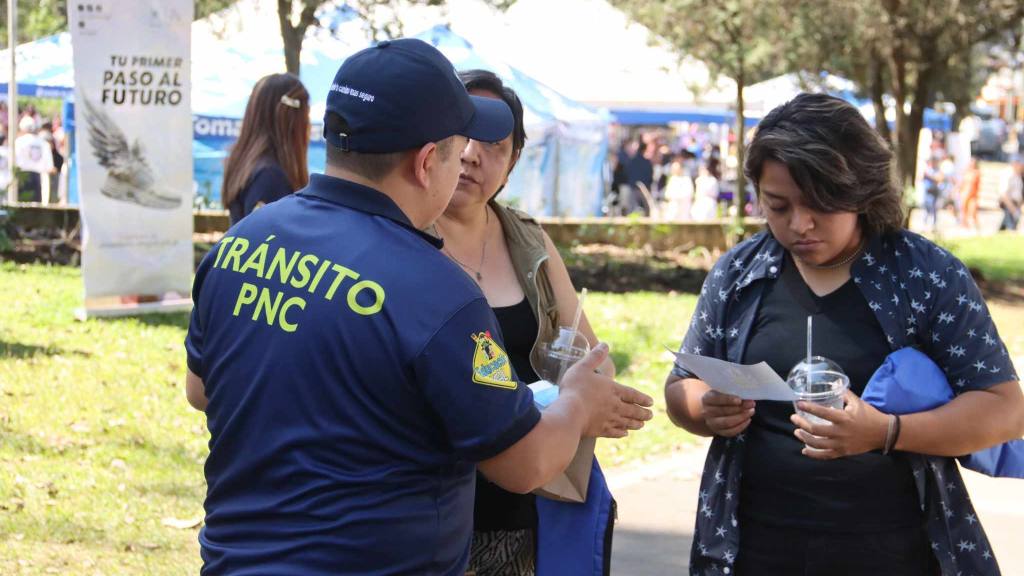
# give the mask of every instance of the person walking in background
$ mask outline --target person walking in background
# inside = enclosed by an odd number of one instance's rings
[[[43,198],[42,180],[54,171],[53,158],[49,144],[43,138],[38,135],[38,126],[33,116],[26,114],[19,121],[19,134],[15,141],[15,165],[21,172],[19,179],[19,200],[26,202],[41,202]]]
[[[1005,214],[999,230],[1015,231],[1020,223],[1022,210],[1024,203],[1024,160],[1018,159],[1013,162],[1011,172],[1007,177],[1002,189],[1000,200],[1000,206]]]
[[[971,157],[968,167],[963,177],[959,191],[962,206],[961,223],[964,227],[971,229],[976,233],[980,230],[980,226],[978,216],[978,205],[980,192],[981,176],[979,165],[976,157]]]
[[[305,186],[309,179],[307,161],[307,153],[310,135],[309,106],[309,94],[298,78],[290,74],[271,74],[260,79],[253,88],[246,109],[238,141],[233,146],[225,164],[222,191],[222,204],[230,213],[230,220],[233,225],[257,208],[284,197]]]
[[[665,191],[671,172],[671,166],[675,158],[667,144],[658,144],[656,154],[653,165],[654,167],[654,189],[651,191],[652,197],[656,203],[665,199]]]
[[[720,190],[719,181],[711,172],[708,164],[702,164],[699,169],[699,174],[695,182],[694,200],[691,214],[694,221],[707,221],[713,219],[717,216],[718,198]]]
[[[960,214],[960,205],[956,194],[958,181],[957,177],[955,164],[951,156],[945,155],[940,162],[939,167],[942,178],[940,182],[940,210],[945,209],[949,210],[954,220],[959,222]]]
[[[665,193],[666,206],[664,215],[666,219],[674,221],[690,221],[690,213],[694,195],[694,188],[693,181],[687,172],[681,155],[677,155],[671,163]]]
[[[643,144],[639,139],[630,143],[628,150],[628,160],[625,167],[627,180],[629,187],[626,215],[638,211],[645,215],[649,213],[649,205],[640,186],[644,186],[649,194],[654,178],[654,173],[652,161],[647,157],[651,152],[647,149],[654,144]]]
[[[10,160],[9,157],[6,137],[6,133],[0,132],[0,193],[6,194],[7,189],[11,183],[9,165]],[[7,199],[5,195],[3,199]]]
[[[60,172],[63,166],[64,158],[58,151],[56,137],[53,130],[53,124],[50,120],[43,123],[39,133],[40,137],[47,143],[52,160],[53,169],[48,174],[45,178],[45,182],[42,183],[44,191],[43,198],[43,203],[52,203],[59,200],[59,186]]]
[[[616,154],[609,153],[608,166],[610,187],[606,204],[607,208],[606,212],[610,216],[620,216],[625,213],[626,197],[628,190],[628,185],[625,166],[628,160],[627,155],[627,144],[623,143]]]
[[[925,218],[925,227],[933,232],[935,231],[937,223],[937,216],[941,194],[941,185],[943,178],[937,159],[934,156],[928,159],[923,176]]]

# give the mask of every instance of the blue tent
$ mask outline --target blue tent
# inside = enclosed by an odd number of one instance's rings
[[[46,98],[63,98],[73,93],[73,76],[71,62],[71,38],[69,33],[62,33],[17,46],[16,63],[19,80],[17,87],[19,95]],[[10,75],[8,50],[3,50],[0,54],[0,90],[5,99]]]
[[[675,122],[708,123],[727,124],[731,126],[735,123],[735,112],[726,109],[689,107],[657,108],[622,108],[614,107],[609,110],[617,123],[625,125],[664,125]],[[756,126],[761,118],[757,116],[751,116],[748,112],[744,118],[744,124],[749,127]]]

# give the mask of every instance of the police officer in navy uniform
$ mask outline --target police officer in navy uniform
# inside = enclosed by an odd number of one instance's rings
[[[324,135],[329,143],[326,175],[313,175],[308,187],[251,215],[232,228],[199,265],[193,288],[194,308],[186,340],[188,400],[207,415],[210,434],[205,525],[200,534],[203,574],[461,574],[466,566],[471,533],[475,467],[500,486],[523,494],[549,482],[569,464],[581,437],[622,437],[651,417],[651,398],[593,372],[608,354],[603,344],[567,372],[557,401],[540,413],[526,384],[518,382],[502,346],[498,325],[477,285],[440,251],[441,241],[423,232],[443,211],[455,189],[465,140],[500,141],[512,130],[512,115],[503,101],[469,96],[448,61],[433,46],[405,38],[363,50],[342,63],[328,96]]]

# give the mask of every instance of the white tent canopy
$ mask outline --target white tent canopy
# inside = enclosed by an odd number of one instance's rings
[[[449,0],[447,8],[412,8],[402,15],[407,29],[422,22],[446,19],[453,31],[467,39],[477,48],[500,56],[507,62],[571,99],[600,107],[650,107],[706,105],[719,108],[732,102],[735,96],[735,85],[730,79],[712,79],[703,63],[689,59],[680,64],[677,54],[666,46],[651,43],[649,29],[633,22],[623,13],[604,0],[518,0],[504,13],[489,7],[480,0]]]

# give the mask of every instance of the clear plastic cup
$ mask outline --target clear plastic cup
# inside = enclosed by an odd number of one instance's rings
[[[590,350],[589,342],[581,333],[573,331],[571,327],[559,327],[559,334],[553,342],[539,344],[543,359],[538,371],[539,377],[558,386],[569,368],[588,354]]]
[[[809,360],[804,360],[797,364],[790,372],[787,378],[787,383],[794,392],[797,397],[794,407],[798,414],[812,424],[830,424],[829,421],[799,409],[796,405],[798,401],[810,402],[821,406],[840,410],[844,409],[844,398],[845,392],[849,386],[849,379],[838,364],[826,358],[819,356],[813,356]],[[818,450],[809,446],[808,450]]]
[[[796,393],[798,400],[840,410],[844,409],[844,394],[849,385],[849,377],[840,372],[828,370],[826,371],[803,372],[791,377],[788,382],[792,390]],[[797,413],[812,423],[821,424],[826,424],[828,421],[801,410],[794,403]]]

